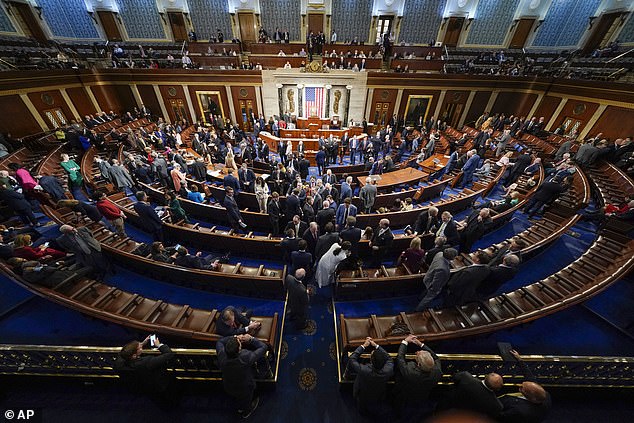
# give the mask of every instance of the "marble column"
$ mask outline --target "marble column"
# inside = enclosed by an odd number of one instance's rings
[[[351,91],[353,87],[351,85],[347,85],[346,87],[347,93],[346,99],[345,114],[344,127],[348,126],[349,115],[350,101]]]
[[[325,110],[325,118],[329,118],[330,116],[330,98],[332,85],[328,84],[324,87],[326,88],[326,92],[325,103],[326,101]]]
[[[303,84],[299,84],[297,85],[298,91],[298,117],[303,117],[303,88],[304,88]]]

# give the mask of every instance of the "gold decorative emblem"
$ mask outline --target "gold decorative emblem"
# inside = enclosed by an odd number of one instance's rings
[[[302,332],[306,335],[313,335],[315,334],[317,330],[317,326],[315,320],[309,319],[308,319],[305,327]]]
[[[387,90],[383,90],[380,95],[382,100],[387,100],[389,96],[389,92]]]
[[[177,91],[175,87],[169,87],[167,91],[169,95],[169,96],[174,97],[177,95]]]
[[[585,104],[584,103],[580,103],[574,106],[573,113],[575,115],[579,115],[583,114],[586,110],[587,108]]]
[[[312,368],[302,368],[299,373],[299,385],[302,390],[308,391],[312,390],[316,387],[317,383],[317,375],[316,371]]]
[[[48,93],[44,93],[41,95],[41,99],[43,103],[50,106],[54,104],[54,100],[52,96]]]
[[[248,93],[248,92],[245,88],[241,88],[239,91],[240,96],[243,97],[247,97]]]
[[[300,71],[308,73],[321,73],[328,72],[328,70],[324,69],[320,61],[313,61],[308,63],[307,63],[305,67],[301,68],[300,67]]]

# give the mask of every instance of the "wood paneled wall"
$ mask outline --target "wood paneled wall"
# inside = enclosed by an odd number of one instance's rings
[[[507,116],[513,115],[518,116],[524,116],[528,114],[533,106],[537,98],[537,94],[514,92],[500,92],[497,97],[491,111],[493,113],[503,113]]]
[[[546,94],[542,99],[535,112],[535,116],[540,117],[545,117],[548,119],[553,115],[561,101],[560,97],[551,96]]]
[[[591,129],[590,135],[593,136],[600,132],[603,132],[603,136],[612,140],[612,141],[618,138],[634,137],[634,123],[633,112],[632,110],[619,107],[608,106],[599,119]]]
[[[96,111],[94,106],[89,97],[84,87],[74,87],[66,89],[66,92],[83,120],[84,115],[92,114]]]
[[[485,110],[492,93],[492,91],[478,91],[475,95],[472,102],[468,112],[464,123],[467,125],[473,126],[474,123],[483,112],[487,111],[492,112],[489,110]]]
[[[48,120],[43,112],[46,110],[56,109],[60,108],[69,122],[75,118],[70,108],[62,96],[61,92],[58,90],[48,90],[44,91],[34,92],[27,94],[30,100],[38,111],[46,123],[49,124]]]
[[[31,134],[40,132],[41,128],[27,107],[18,95],[7,95],[5,96],[0,96],[0,113],[3,117],[0,121],[0,132],[5,133],[9,133],[14,137],[20,137]]]

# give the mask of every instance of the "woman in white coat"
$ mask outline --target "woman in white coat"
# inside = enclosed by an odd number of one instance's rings
[[[334,282],[335,272],[338,264],[349,256],[351,245],[347,240],[340,244],[335,242],[326,253],[321,258],[318,263],[315,277],[318,285],[320,288],[328,285]]]

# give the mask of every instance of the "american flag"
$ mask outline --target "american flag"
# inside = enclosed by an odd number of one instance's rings
[[[322,87],[305,87],[305,110],[307,116],[316,116],[321,117],[323,116],[324,100],[324,91]]]

